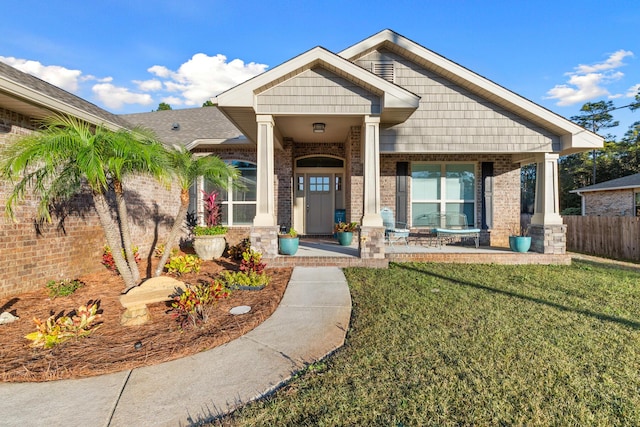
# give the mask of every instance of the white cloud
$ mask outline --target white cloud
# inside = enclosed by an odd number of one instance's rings
[[[221,92],[265,71],[268,65],[258,64],[253,62],[246,64],[242,60],[237,59],[227,62],[227,57],[221,54],[210,56],[199,52],[179,67],[177,71],[173,71],[164,66],[155,65],[146,70],[160,78],[166,79],[163,83],[167,91],[180,93],[185,105],[200,105],[205,101]]]
[[[172,106],[172,107],[178,105],[183,105],[184,101],[182,98],[177,97],[173,96],[168,96],[170,97],[165,97],[160,101],[168,104]]]
[[[586,102],[592,99],[605,96],[611,99],[620,98],[622,94],[611,94],[606,86],[624,77],[624,73],[614,70],[624,65],[623,58],[634,55],[631,51],[619,50],[609,56],[605,61],[591,65],[579,64],[573,71],[565,74],[570,77],[566,84],[557,85],[548,91],[545,99],[557,99],[557,106],[567,106]]]
[[[0,60],[20,70],[38,77],[54,85],[81,96],[83,87],[93,83],[91,89],[100,106],[117,111],[127,105],[141,105],[145,106],[155,103],[159,99],[174,106],[199,106],[207,100],[221,92],[265,71],[269,66],[252,62],[246,63],[238,58],[227,62],[227,57],[221,54],[210,56],[199,52],[179,66],[176,71],[162,65],[154,65],[146,70],[154,76],[149,79],[131,80],[130,87],[114,83],[112,77],[99,77],[89,74],[83,74],[81,70],[73,70],[60,66],[46,66],[36,61],[0,56]]]
[[[155,79],[151,79],[149,80],[142,81],[136,80],[132,81],[138,86],[138,89],[146,92],[151,91],[157,91],[162,89],[162,84],[159,80]]]
[[[637,95],[640,90],[640,84],[636,84],[629,88],[625,94],[625,97],[632,98],[633,98]]]
[[[77,93],[79,89],[79,82],[82,72],[79,70],[74,70],[59,66],[54,65],[48,66],[44,65],[37,61],[21,59],[13,57],[8,57],[0,56],[1,61],[19,70],[37,77],[56,86],[73,93]]]
[[[107,108],[120,109],[125,104],[135,104],[148,105],[154,102],[150,94],[133,93],[128,88],[115,86],[110,83],[100,83],[93,86],[92,90],[97,97]]]
[[[622,50],[618,50],[609,56],[609,58],[603,62],[592,65],[585,65],[581,64],[576,67],[576,73],[583,74],[591,73],[600,71],[604,71],[621,67],[621,66],[626,65],[622,62],[625,57],[629,56],[633,56],[633,52],[629,51]]]

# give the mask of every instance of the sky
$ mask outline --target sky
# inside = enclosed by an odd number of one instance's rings
[[[578,114],[583,103],[611,100],[617,108],[628,105],[640,88],[640,2],[636,0],[492,0],[294,1],[143,0],[61,1],[19,0],[5,5],[0,32],[0,60],[58,86],[116,114],[153,111],[164,101],[175,109],[197,107],[219,93],[317,46],[321,46],[336,53],[384,29],[390,29],[510,90],[567,118]],[[634,121],[640,121],[640,112],[623,108],[612,113],[621,125],[607,132],[620,137]]]

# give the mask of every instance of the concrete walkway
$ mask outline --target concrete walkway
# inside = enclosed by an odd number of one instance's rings
[[[0,383],[0,426],[188,426],[209,420],[269,393],[307,365],[321,359],[343,345],[351,313],[351,299],[344,274],[337,267],[296,267],[280,305],[272,316],[255,329],[238,339],[211,350],[167,363],[91,378],[40,383]]]

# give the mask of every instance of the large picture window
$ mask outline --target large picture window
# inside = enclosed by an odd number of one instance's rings
[[[470,225],[475,224],[475,189],[476,181],[474,164],[448,163],[441,164],[429,163],[413,163],[411,174],[411,192],[412,226],[421,226],[429,214],[438,213],[442,214],[451,213],[461,213],[465,214]]]
[[[242,161],[226,161],[226,163],[233,165],[240,171],[240,180],[245,188],[241,189],[235,189],[227,191],[214,187],[212,183],[205,181],[204,186],[204,191],[208,192],[215,190],[219,193],[218,200],[221,206],[221,223],[228,226],[239,225],[251,225],[256,214],[257,169],[255,164]],[[196,203],[202,203],[202,194],[195,194],[195,186],[192,186],[190,212],[194,212]]]
[[[640,192],[636,192],[635,195],[635,216],[640,217]]]

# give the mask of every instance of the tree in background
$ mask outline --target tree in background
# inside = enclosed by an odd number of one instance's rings
[[[202,107],[208,107],[215,106],[215,105],[210,99],[206,101],[202,104]]]
[[[158,105],[158,109],[155,111],[159,111],[172,110],[172,108],[169,103],[162,102]]]
[[[600,101],[593,103],[585,103],[580,110],[581,114],[570,117],[570,120],[591,131],[599,135],[600,129],[606,129],[618,126],[619,122],[613,120],[613,116],[609,113],[615,109],[613,101]],[[596,174],[597,170],[597,158],[598,150],[592,150],[592,177],[591,184],[595,184],[597,180]],[[613,136],[607,135],[604,140],[613,140]]]

